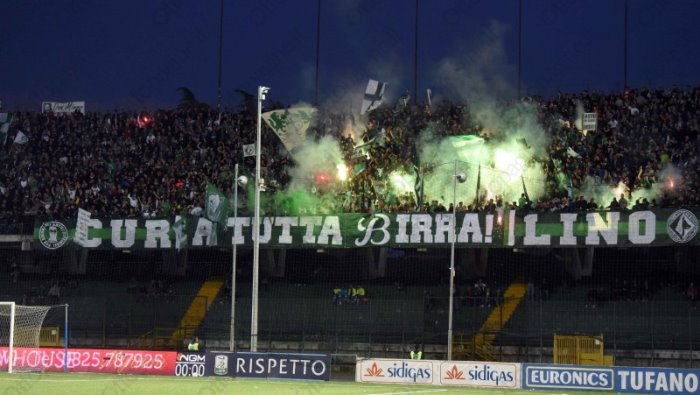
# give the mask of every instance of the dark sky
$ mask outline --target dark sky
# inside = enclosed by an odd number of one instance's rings
[[[86,100],[88,111],[118,108],[139,109],[174,106],[180,97],[175,88],[187,85],[200,100],[216,104],[217,88],[220,1],[216,0],[50,0],[4,0],[0,32],[0,97],[5,109],[40,109],[40,101]],[[419,0],[418,25],[418,91],[422,101],[428,86],[439,97],[466,97],[479,90],[501,95],[514,95],[517,91],[518,61],[518,0]],[[523,92],[548,96],[559,90],[574,93],[583,89],[620,90],[624,84],[624,0],[523,0],[521,76]],[[223,85],[224,107],[237,102],[236,87],[253,92],[260,83],[273,87],[269,97],[288,104],[315,99],[317,0],[224,0]],[[396,97],[414,86],[415,0],[321,0],[320,102],[342,102],[345,92],[361,90],[369,77],[390,82],[389,97]],[[631,87],[685,86],[698,84],[700,64],[700,0],[628,0],[628,82]]]

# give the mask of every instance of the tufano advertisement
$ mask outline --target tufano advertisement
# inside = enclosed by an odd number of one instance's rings
[[[172,351],[116,350],[104,349],[69,349],[66,358],[64,348],[15,348],[14,350],[14,362],[13,366],[43,371],[55,371],[60,372],[64,371],[66,359],[69,372],[76,372],[134,374],[165,375],[173,375],[175,371],[176,352]],[[6,369],[8,365],[9,351],[8,347],[0,347],[0,369]]]
[[[615,383],[614,390],[618,392],[633,393],[656,394],[677,394],[681,395],[700,394],[700,370],[681,369],[649,368],[615,367]]]
[[[175,376],[184,377],[195,377],[204,376],[205,372],[206,357],[206,353],[177,353],[175,364]]]
[[[573,389],[586,390],[610,391],[614,389],[614,372],[613,368],[601,367],[593,367],[566,365],[524,364],[522,368],[523,370],[523,382],[522,387],[532,389]]]
[[[494,363],[472,362],[453,362],[445,361],[440,363],[440,384],[445,385],[453,385],[477,387],[506,388],[520,388],[521,384],[520,375],[520,364],[516,363]]]
[[[391,383],[414,384],[434,384],[436,368],[433,363],[437,361],[424,360],[380,359],[365,359],[357,362],[356,375],[356,381],[370,383]]]

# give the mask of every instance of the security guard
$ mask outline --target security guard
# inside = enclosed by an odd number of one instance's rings
[[[422,358],[422,351],[417,344],[412,351],[410,353],[410,358],[413,360],[421,360]]]
[[[195,336],[192,341],[188,344],[188,351],[194,352],[198,352],[199,350],[199,340],[197,336]]]

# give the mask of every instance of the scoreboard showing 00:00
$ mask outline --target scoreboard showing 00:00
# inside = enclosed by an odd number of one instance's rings
[[[204,376],[205,368],[205,362],[206,358],[205,354],[185,353],[178,353],[175,368],[175,376],[185,377],[186,376],[192,376],[196,377],[200,376]]]

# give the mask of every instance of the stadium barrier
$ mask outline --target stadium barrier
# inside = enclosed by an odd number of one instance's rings
[[[422,360],[388,359],[375,359],[359,359],[356,366],[356,381],[366,383],[420,384],[425,385],[436,385],[499,388],[521,388],[521,363],[511,363],[456,361]]]
[[[162,375],[175,375],[176,352],[169,351],[123,350],[109,349],[69,349],[67,359],[68,371],[75,372]],[[22,348],[16,347],[14,357],[15,365],[21,365],[26,368],[37,371],[64,372],[64,358],[65,352],[63,348]],[[9,351],[8,347],[0,347],[0,368],[7,368]]]
[[[175,376],[182,377],[196,377],[205,375],[206,353],[177,353],[175,364]]]
[[[208,351],[205,358],[204,376],[218,376],[241,377],[297,379],[323,381],[330,381],[331,367],[331,357],[327,354],[266,353],[244,352]]]
[[[623,393],[664,394],[670,394],[687,395],[700,393],[700,370],[657,368],[618,367],[609,367],[533,364],[524,364],[522,388],[532,389],[553,390],[569,389],[580,390],[613,391]]]

